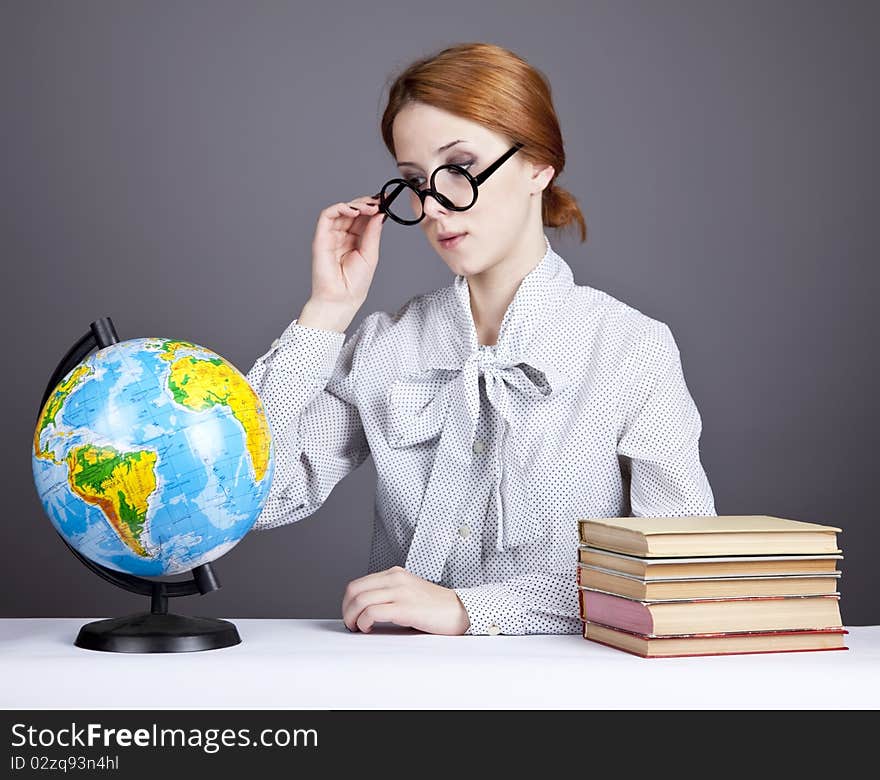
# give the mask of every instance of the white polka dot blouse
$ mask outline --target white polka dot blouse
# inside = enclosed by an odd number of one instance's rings
[[[336,484],[372,455],[377,475],[368,574],[398,565],[423,578],[455,590],[471,619],[467,634],[581,633],[577,595],[578,519],[584,517],[716,515],[713,494],[699,456],[701,418],[685,382],[678,348],[669,327],[598,289],[574,283],[572,271],[545,236],[546,254],[525,277],[505,313],[495,346],[480,345],[471,313],[467,279],[459,274],[447,287],[411,298],[393,315],[380,310],[365,317],[352,335],[299,325],[295,319],[246,375],[264,405],[274,438],[276,462],[269,497],[253,529],[265,530],[300,521],[318,511]]]

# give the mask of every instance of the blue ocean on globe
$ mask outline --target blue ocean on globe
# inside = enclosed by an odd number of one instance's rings
[[[123,341],[92,353],[60,381],[41,410],[34,435],[32,462],[35,485],[45,511],[58,532],[82,555],[113,570],[141,576],[174,575],[215,560],[235,546],[253,526],[267,498],[274,471],[274,452],[271,430],[260,399],[238,369],[216,353],[190,342],[156,338],[142,338]]]

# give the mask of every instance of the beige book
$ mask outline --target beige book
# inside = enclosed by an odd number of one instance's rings
[[[584,638],[646,658],[807,651],[834,650],[848,650],[844,643],[844,635],[850,632],[843,629],[796,631],[735,633],[666,638],[653,638],[616,629],[587,621],[584,625],[583,634]]]
[[[579,562],[635,576],[648,580],[680,577],[685,578],[700,577],[789,574],[808,575],[835,573],[837,561],[843,559],[843,554],[752,556],[717,556],[658,558],[646,558],[597,548],[581,543],[579,547]]]
[[[790,595],[815,595],[836,593],[840,573],[811,576],[773,575],[769,576],[693,578],[688,579],[674,578],[666,580],[656,579],[649,581],[633,576],[586,565],[579,564],[577,582],[581,585],[639,600]]]
[[[840,553],[835,535],[842,530],[838,527],[762,515],[740,516],[629,517],[615,518],[579,518],[579,541],[594,547],[646,557],[667,557],[709,555],[752,555],[757,554]]]

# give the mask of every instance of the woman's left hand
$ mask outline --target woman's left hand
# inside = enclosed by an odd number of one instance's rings
[[[469,619],[466,610],[454,590],[436,584],[419,577],[400,566],[395,566],[383,571],[374,573],[351,581],[346,588],[342,604],[343,621],[349,630],[370,633],[374,622],[389,622],[434,634],[463,635],[469,627]]]

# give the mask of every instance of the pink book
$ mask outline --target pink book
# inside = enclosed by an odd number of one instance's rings
[[[760,631],[796,629],[840,628],[839,593],[807,596],[772,596],[641,601],[580,586],[578,589],[582,619],[648,636],[667,636],[711,632]]]

